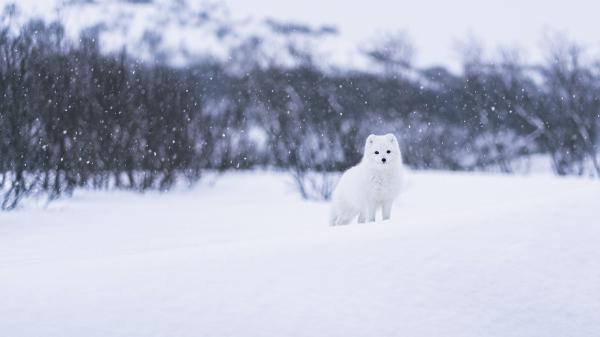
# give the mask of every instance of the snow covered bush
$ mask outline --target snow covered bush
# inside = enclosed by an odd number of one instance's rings
[[[224,61],[207,58],[175,68],[157,56],[155,62],[143,62],[124,51],[105,54],[99,46],[99,29],[84,30],[79,41],[68,40],[61,24],[32,21],[17,29],[8,25],[12,11],[6,11],[0,23],[0,162],[2,209],[12,209],[26,196],[39,193],[48,195],[51,199],[72,193],[76,188],[119,188],[143,191],[151,189],[166,190],[183,179],[191,184],[201,178],[203,170],[250,169],[264,167],[290,171],[303,198],[328,199],[336,173],[358,163],[365,136],[371,133],[394,132],[400,140],[406,165],[419,169],[483,170],[496,167],[505,172],[515,171],[513,164],[532,154],[548,154],[557,174],[600,174],[599,144],[600,138],[600,72],[592,62],[583,62],[581,50],[564,42],[550,52],[551,62],[533,67],[510,57],[487,61],[478,58],[466,59],[462,74],[454,74],[442,67],[420,69],[412,66],[410,45],[401,34],[393,39],[383,39],[366,52],[384,72],[321,69],[309,47],[300,50],[293,40],[288,41],[298,61],[284,64],[261,59],[260,41],[252,48],[235,49],[236,56]]]

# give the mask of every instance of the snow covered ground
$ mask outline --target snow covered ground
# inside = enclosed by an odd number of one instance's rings
[[[61,200],[45,209],[31,206],[14,212],[0,213],[0,335],[9,337],[68,336],[328,336],[600,336],[600,182],[587,179],[561,179],[545,175],[519,176],[425,172],[410,174],[402,197],[395,207],[393,221],[342,227],[327,227],[328,204],[302,201],[291,189],[287,175],[269,173],[240,173],[227,175],[217,180],[214,186],[204,183],[193,189],[169,193],[140,195],[128,192],[78,192],[73,198]]]

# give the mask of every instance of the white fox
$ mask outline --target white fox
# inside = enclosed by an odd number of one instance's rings
[[[366,141],[363,157],[360,163],[344,172],[337,185],[332,197],[332,206],[330,220],[330,225],[346,225],[358,216],[358,222],[363,224],[366,220],[373,222],[376,218],[376,211],[381,208],[383,221],[391,218],[392,203],[400,192],[402,176],[402,158],[397,138],[392,134],[384,135],[370,135]]]

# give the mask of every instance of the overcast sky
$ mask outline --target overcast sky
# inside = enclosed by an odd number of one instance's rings
[[[429,65],[438,63],[454,65],[458,64],[459,54],[456,46],[470,38],[476,38],[482,42],[486,50],[493,54],[500,47],[518,47],[526,51],[525,59],[531,61],[539,61],[545,35],[549,32],[559,32],[587,46],[594,52],[600,50],[600,2],[592,0],[571,0],[567,1],[545,0],[512,0],[496,1],[458,0],[446,1],[424,0],[371,0],[363,1],[341,0],[299,0],[295,1],[269,0],[225,0],[234,16],[272,17],[278,19],[300,21],[317,25],[332,24],[338,27],[342,35],[350,43],[360,43],[382,32],[401,30],[407,31],[417,49],[416,62],[421,65]]]
[[[415,61],[418,66],[427,66],[439,64],[449,66],[454,70],[460,70],[460,59],[459,46],[470,40],[477,40],[482,44],[487,55],[497,55],[499,48],[517,48],[525,52],[521,55],[526,63],[542,61],[544,40],[549,35],[560,33],[585,46],[591,54],[600,58],[600,1],[588,0],[505,0],[501,1],[467,0],[306,0],[222,0],[229,9],[232,16],[240,19],[251,17],[255,19],[274,18],[283,21],[292,21],[314,25],[334,25],[340,30],[340,38],[333,40],[327,49],[331,55],[322,55],[331,58],[340,64],[361,66],[357,50],[376,37],[387,32],[404,31],[409,35],[416,49]],[[40,13],[54,13],[53,4],[63,0],[18,0],[25,12]],[[216,2],[221,0],[186,0],[193,2]],[[15,0],[0,0],[1,5]]]

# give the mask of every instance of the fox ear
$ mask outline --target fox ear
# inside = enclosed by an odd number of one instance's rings
[[[370,134],[367,138],[367,144],[373,144],[375,135],[374,134]]]
[[[394,143],[398,141],[397,140],[394,134],[390,133],[389,133],[385,135],[387,136],[386,137],[390,140],[390,142]]]

